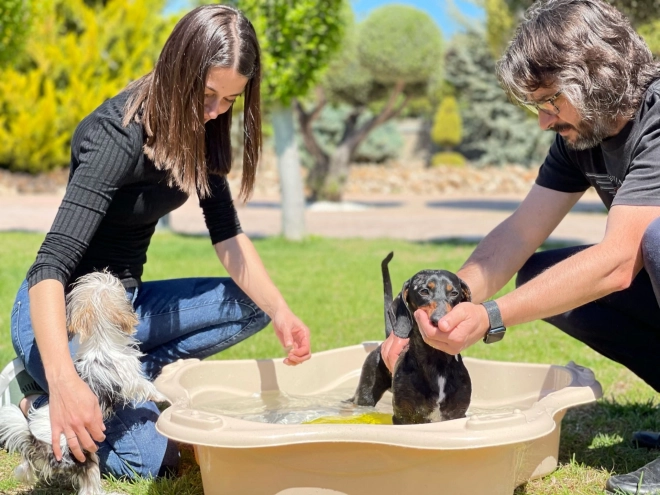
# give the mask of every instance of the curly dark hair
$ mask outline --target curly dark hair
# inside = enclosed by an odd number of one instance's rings
[[[660,65],[656,63],[646,43],[633,29],[629,20],[618,10],[603,0],[539,0],[528,9],[513,38],[497,66],[498,79],[513,100],[523,103],[531,93],[541,88],[553,88],[562,93],[587,122],[613,122],[621,118],[632,118],[639,106],[646,90],[653,81],[660,77]]]

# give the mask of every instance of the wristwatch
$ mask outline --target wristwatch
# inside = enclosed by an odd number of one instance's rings
[[[488,315],[490,328],[486,333],[483,339],[484,343],[488,344],[500,341],[505,336],[506,329],[503,323],[499,308],[496,302],[492,300],[482,303],[486,310]]]

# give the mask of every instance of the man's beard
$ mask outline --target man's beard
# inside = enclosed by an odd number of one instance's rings
[[[574,141],[569,141],[566,137],[564,140],[569,148],[576,150],[584,150],[592,148],[602,143],[607,138],[613,136],[616,132],[617,123],[601,120],[593,122],[583,120],[576,126],[568,124],[556,124],[548,129],[553,130],[558,133],[573,129],[577,135]]]

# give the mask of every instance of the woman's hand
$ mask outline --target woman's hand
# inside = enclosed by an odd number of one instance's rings
[[[382,344],[381,347],[381,356],[385,364],[391,373],[393,373],[394,367],[400,354],[407,345],[408,345],[409,339],[405,339],[398,337],[392,332]]]
[[[289,308],[286,307],[276,312],[272,319],[273,326],[277,336],[288,355],[284,360],[284,364],[294,366],[299,364],[311,358],[310,334],[309,330],[303,322],[291,312]]]
[[[49,383],[49,404],[53,451],[57,460],[61,460],[62,456],[60,445],[60,438],[63,433],[66,438],[68,446],[77,460],[81,462],[85,461],[83,450],[90,452],[96,452],[98,448],[95,442],[101,442],[105,440],[103,420],[97,397],[93,393],[85,382],[74,372],[65,377]]]

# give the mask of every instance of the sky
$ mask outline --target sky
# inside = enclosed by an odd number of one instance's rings
[[[453,34],[462,28],[452,15],[452,11],[456,10],[469,21],[476,22],[482,20],[484,17],[483,9],[470,0],[350,0],[358,20],[362,20],[374,9],[383,5],[390,4],[398,4],[409,5],[425,11],[434,19],[439,26],[445,39],[448,40]],[[169,0],[167,11],[173,11],[185,9],[189,4],[189,0]]]

